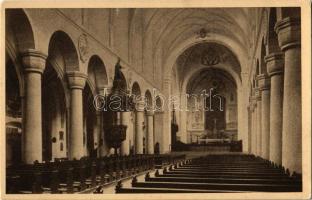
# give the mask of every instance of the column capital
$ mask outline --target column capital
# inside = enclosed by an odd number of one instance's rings
[[[29,49],[21,53],[22,61],[24,67],[24,71],[27,73],[29,72],[38,73],[42,74],[45,68],[47,56],[43,53],[34,49]]]
[[[270,78],[265,74],[261,74],[257,76],[259,89],[261,91],[265,90],[269,90],[270,88]]]
[[[81,72],[75,71],[69,71],[71,72],[67,72],[67,76],[69,83],[70,88],[73,89],[83,89],[85,85],[86,80],[88,76],[85,74]]]
[[[301,45],[301,31],[300,18],[288,17],[277,22],[275,26],[275,30],[278,36],[279,45],[284,52],[287,49],[296,47]]]
[[[136,100],[135,107],[137,112],[144,112],[145,108],[145,101],[143,100],[138,100],[137,102]]]
[[[271,76],[278,75],[283,73],[284,69],[284,53],[282,52],[274,52],[276,53],[272,53],[266,56],[265,57],[265,61],[267,65],[267,71],[270,77]]]
[[[152,110],[148,110],[147,112],[146,110],[146,115],[148,116],[152,116],[156,113]]]

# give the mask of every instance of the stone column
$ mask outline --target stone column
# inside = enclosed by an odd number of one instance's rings
[[[270,108],[270,144],[269,159],[275,163],[281,165],[282,163],[282,131],[283,103],[283,77],[284,57],[282,52],[274,53],[269,55],[264,58],[267,64],[267,70],[271,79],[271,83]]]
[[[100,138],[101,144],[100,143],[99,153],[100,157],[103,157],[109,154],[110,150],[106,142],[105,133],[106,135],[105,131],[104,126],[106,126],[105,122],[103,118],[103,116],[101,116],[101,136],[100,134],[101,140]],[[103,98],[102,97],[105,97],[107,95],[111,94],[111,87],[113,86],[108,86],[100,88],[99,87],[98,92],[101,96],[102,95],[101,99],[98,101],[102,101],[104,102]],[[108,111],[103,108],[101,109],[105,110],[101,113],[103,114],[106,114],[107,112]]]
[[[162,125],[162,141],[160,141],[160,153],[169,153],[171,150],[171,113],[170,109],[172,108],[172,104],[169,102],[164,101],[164,109],[162,113],[162,120],[163,118]],[[171,79],[169,78],[164,78],[163,83],[163,94],[165,98],[169,98],[171,93]]]
[[[140,101],[136,103],[136,113],[135,111],[136,116],[135,127],[136,125],[135,132],[135,153],[138,154],[143,154],[143,137],[144,131],[143,133],[144,115],[144,101]]]
[[[23,127],[24,131],[23,136],[23,151],[22,153],[23,161],[28,164],[31,164],[35,161],[42,162],[42,106],[41,83],[42,75],[45,68],[46,56],[39,52],[34,50],[29,50],[22,54],[22,62],[24,66],[25,78],[25,101]]]
[[[181,106],[181,110],[179,111],[180,115],[180,125],[179,129],[180,135],[180,141],[184,143],[187,143],[187,112],[186,97],[183,97],[187,95],[181,95],[180,99],[181,99],[182,104]]]
[[[121,155],[129,155],[130,153],[130,145],[129,147],[130,143],[129,144],[130,140],[130,132],[129,128],[130,120],[130,114],[132,113],[128,112],[122,112],[121,115],[121,123],[122,125],[126,125],[127,126],[126,133],[126,139],[122,142],[121,149]]]
[[[261,154],[262,158],[267,159],[269,159],[269,146],[270,134],[269,130],[270,126],[270,117],[269,119],[270,113],[270,81],[269,77],[265,74],[262,74],[258,76],[259,85],[259,89],[261,93]]]
[[[300,24],[301,20],[298,18],[293,18],[287,17],[276,23],[275,29],[278,35],[279,46],[280,46],[285,55],[284,86],[283,113],[283,129],[282,142],[283,140],[282,149],[282,165],[287,168],[292,172],[296,171],[298,173],[302,173],[302,140],[301,113],[301,29]]]
[[[262,131],[261,113],[262,107],[261,96],[261,92],[258,87],[256,91],[256,100],[257,104],[256,113],[257,117],[256,115],[257,122],[256,120],[257,126],[257,155],[260,156],[261,156],[262,152],[261,151],[262,143],[261,139],[262,139],[261,135]]]
[[[85,85],[85,82],[87,78],[87,75],[77,71],[73,71],[67,73],[68,80],[71,91],[70,117],[70,142],[69,140],[70,146],[70,159],[75,159],[73,158],[79,159],[84,156],[83,135],[83,102],[82,91]]]
[[[255,126],[254,117],[255,119],[254,113],[255,109],[253,101],[254,101],[253,98],[254,98],[252,95],[251,100],[250,110],[251,114],[251,135],[250,133],[251,137],[251,153],[254,154],[255,154],[255,145],[256,147],[255,141],[256,137],[255,136]]]
[[[102,130],[102,122],[101,124],[102,118],[102,113],[98,111],[96,113],[96,121],[94,125],[95,125],[94,128],[94,146],[97,150],[97,156],[100,157],[100,141]]]
[[[251,129],[252,123],[252,114],[251,107],[251,103],[249,100],[249,105],[247,106],[248,114],[248,154],[251,154],[252,153],[251,149],[252,137],[251,133],[252,127]]]
[[[154,112],[152,111],[148,111],[146,112],[147,118],[147,154],[154,154]]]
[[[250,131],[250,145],[249,143],[250,149],[250,153],[252,154],[254,153],[253,138],[254,140],[253,133],[253,108],[252,101],[250,101],[250,105],[249,109],[250,115],[250,129],[249,127]]]

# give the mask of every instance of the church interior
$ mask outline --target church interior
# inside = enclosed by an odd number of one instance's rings
[[[88,193],[191,193],[268,192],[302,192],[302,186],[301,41],[301,16],[300,7],[273,7],[251,8],[64,8],[50,9],[30,8],[5,10],[5,139],[6,193],[11,194],[51,193],[56,194]],[[117,97],[122,103],[118,104],[112,97]]]

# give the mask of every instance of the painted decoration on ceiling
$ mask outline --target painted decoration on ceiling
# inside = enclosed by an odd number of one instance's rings
[[[219,54],[214,50],[216,49],[210,48],[209,48],[204,51],[203,51],[201,59],[201,64],[208,66],[210,66],[214,65],[219,64],[221,60]]]

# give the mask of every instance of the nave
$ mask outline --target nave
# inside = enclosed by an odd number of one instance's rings
[[[5,144],[6,192],[10,194],[48,193],[59,194],[77,193],[200,192],[279,192],[302,191],[302,177],[309,176],[303,164],[306,146],[302,142],[304,137],[302,126],[301,61],[301,8],[276,7],[240,8],[158,8],[48,9],[6,9],[5,67]],[[117,97],[122,100],[118,109],[106,108],[116,102],[110,97]]]

